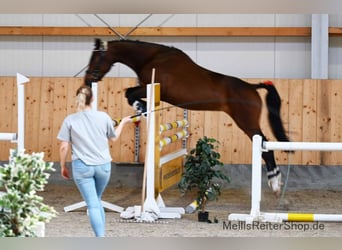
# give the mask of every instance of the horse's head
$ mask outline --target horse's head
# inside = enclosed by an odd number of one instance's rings
[[[103,77],[109,70],[111,68],[111,64],[110,60],[106,59],[107,55],[107,43],[99,39],[95,39],[95,46],[91,56],[87,71],[85,77],[84,81],[87,86],[91,86],[91,83],[100,81]]]

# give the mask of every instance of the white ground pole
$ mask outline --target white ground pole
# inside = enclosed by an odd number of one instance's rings
[[[102,201],[102,203],[103,207],[113,211],[116,212],[121,213],[124,209],[124,208],[108,202],[104,201]],[[95,110],[97,110],[97,106],[98,102],[97,103],[98,93],[98,84],[95,82],[93,82],[92,85],[93,97],[94,99],[92,104],[92,108]],[[64,211],[67,212],[69,212],[86,206],[86,205],[85,201],[83,201],[64,207]]]
[[[24,87],[24,83],[31,81],[25,76],[19,73],[18,72],[16,76],[17,82],[17,107],[18,111],[17,124],[17,133],[0,133],[0,141],[10,141],[14,143],[17,143],[17,149],[19,150],[23,150],[24,148],[24,140],[25,118],[25,114]]]
[[[306,222],[319,221],[342,222],[342,214],[323,214],[301,213],[280,213],[262,212],[260,211],[262,174],[262,152],[269,150],[283,150],[296,151],[300,150],[325,151],[342,151],[342,143],[324,142],[262,142],[262,137],[258,135],[253,135],[252,170],[251,203],[251,209],[250,214],[231,214],[228,216],[228,220],[233,221],[244,221],[247,223],[253,223],[253,221],[264,222],[275,222],[279,223],[285,221],[295,221]]]

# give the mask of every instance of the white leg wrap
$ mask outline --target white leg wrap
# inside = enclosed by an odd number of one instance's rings
[[[281,184],[282,186],[281,179],[281,173],[279,173],[279,175],[273,177],[268,180],[268,184],[271,188],[273,191],[274,192],[279,195],[281,191]]]
[[[133,105],[132,105],[135,110],[138,111],[139,103],[140,105],[139,101],[134,101]]]

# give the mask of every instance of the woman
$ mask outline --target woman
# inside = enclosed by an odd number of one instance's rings
[[[101,197],[110,179],[111,165],[112,160],[109,149],[108,140],[115,141],[120,135],[124,125],[131,121],[130,117],[124,117],[116,129],[114,129],[113,122],[107,113],[99,111],[93,110],[91,106],[93,99],[92,89],[87,86],[82,86],[77,90],[76,97],[77,112],[66,117],[62,125],[57,137],[61,142],[59,151],[60,155],[61,174],[64,179],[70,179],[69,169],[66,165],[67,158],[70,148],[72,153],[72,174],[76,185],[87,205],[91,225],[97,237],[104,237],[105,233],[105,213],[101,201]]]

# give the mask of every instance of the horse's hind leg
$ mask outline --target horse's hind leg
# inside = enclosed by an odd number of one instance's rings
[[[274,151],[270,150],[262,153],[262,157],[264,160],[266,164],[268,183],[268,184],[274,192],[278,195],[280,194],[281,188],[281,173],[279,168],[276,164],[274,155]],[[261,136],[263,137],[263,141],[267,141],[265,137],[262,134]]]
[[[254,106],[255,109],[249,109],[253,106],[246,106],[248,105],[234,109],[239,111],[237,116],[237,113],[231,115],[235,121],[238,126],[247,134],[250,139],[256,134],[262,136],[264,142],[267,140],[260,128],[259,125],[260,108],[255,108],[260,106],[258,105]],[[265,162],[267,171],[268,184],[276,194],[279,194],[281,189],[281,174],[279,169],[275,161],[274,152],[272,151],[262,152],[262,157]]]
[[[281,191],[281,173],[279,168],[276,163],[273,150],[268,150],[270,151],[265,151],[262,153],[262,157],[266,165],[268,184],[276,195],[279,195]],[[261,131],[253,134],[258,134],[262,137],[263,141],[267,141],[267,140]],[[253,136],[252,134],[250,137]]]

